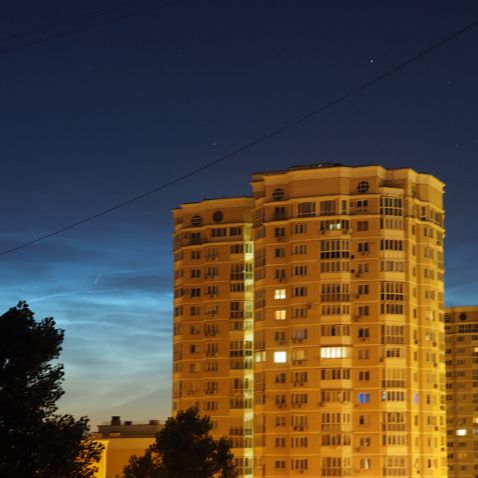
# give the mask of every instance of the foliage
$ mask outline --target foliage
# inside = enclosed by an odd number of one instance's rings
[[[125,478],[235,478],[237,474],[233,463],[230,442],[223,437],[217,440],[213,439],[210,433],[212,426],[210,419],[206,416],[200,417],[196,408],[190,408],[184,411],[180,411],[175,417],[168,419],[164,427],[157,435],[155,443],[149,448],[144,456],[140,458],[133,456],[125,470]]]
[[[83,417],[76,421],[72,416],[56,414],[57,410],[56,402],[63,394],[62,384],[64,375],[63,367],[58,361],[65,332],[56,328],[54,318],[46,318],[38,322],[34,320],[34,315],[25,302],[21,302],[0,316],[0,477],[31,478],[89,478],[95,475],[93,463],[98,461],[103,447],[90,439],[88,431],[88,419]]]

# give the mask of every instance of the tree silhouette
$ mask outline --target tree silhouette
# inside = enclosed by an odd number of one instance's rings
[[[89,438],[88,420],[85,416],[76,421],[71,415],[56,415],[57,409],[56,403],[63,394],[62,384],[64,375],[63,365],[56,361],[59,357],[65,332],[56,328],[54,318],[46,318],[38,322],[34,318],[34,314],[23,301],[0,316],[0,476],[12,478],[89,478],[94,476],[94,462],[98,461],[103,447]]]
[[[131,457],[129,465],[125,467],[124,474],[125,478],[234,478],[238,475],[233,462],[230,443],[225,437],[214,440],[209,433],[213,427],[208,416],[199,416],[197,408],[190,408],[185,411],[181,411],[174,417],[168,419],[164,427],[157,435],[155,443],[150,446],[143,457]]]

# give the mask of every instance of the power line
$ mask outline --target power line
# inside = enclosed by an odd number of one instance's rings
[[[11,46],[0,48],[0,55],[14,51],[37,45],[56,39],[70,36],[87,31],[93,30],[104,26],[120,22],[124,20],[152,13],[175,5],[186,0],[172,0],[157,6],[118,15],[104,20],[98,23],[85,25],[58,32],[52,33],[42,38],[27,41],[18,45]],[[38,30],[39,31],[48,31],[62,25],[60,24],[56,26],[52,25]],[[135,3],[135,0],[132,0],[118,5],[122,7],[130,3]],[[85,18],[90,15],[87,15],[70,20],[69,24],[79,19]],[[90,14],[94,16],[99,14],[99,10]],[[7,41],[9,37],[5,37],[4,39],[0,39],[0,41]],[[14,35],[11,37],[15,37],[18,35]]]
[[[227,154],[204,164],[155,188],[141,194],[86,218],[57,230],[49,233],[5,251],[0,252],[0,256],[8,254],[65,232],[78,226],[96,219],[100,217],[144,198],[169,187],[210,168],[260,144],[300,124],[330,108],[361,92],[395,73],[428,54],[439,48],[478,25],[478,19],[457,31],[401,63],[393,67],[385,72],[327,103],[304,115],[262,136]]]
[[[60,27],[76,23],[80,21],[85,20],[103,15],[106,13],[111,13],[115,11],[129,6],[142,0],[127,0],[127,1],[115,4],[108,8],[103,8],[99,10],[91,11],[77,17],[67,19],[59,23],[39,27],[31,31],[22,33],[16,33],[0,38],[0,43],[8,42],[12,40],[25,38],[34,35],[42,34]]]

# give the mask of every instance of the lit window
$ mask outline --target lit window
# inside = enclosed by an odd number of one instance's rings
[[[359,393],[358,396],[358,403],[362,404],[365,403],[369,403],[370,401],[370,393]]]
[[[275,320],[285,320],[286,318],[286,310],[276,310],[275,313]]]
[[[274,363],[285,363],[287,360],[287,352],[285,351],[275,351],[273,357]]]
[[[350,357],[350,348],[348,347],[322,347],[320,350],[320,357],[325,359],[334,358],[346,358]]]
[[[360,468],[363,469],[370,469],[371,467],[371,460],[370,458],[360,459]]]
[[[256,363],[265,362],[266,358],[266,352],[264,351],[258,351],[260,352],[256,352],[255,357],[255,361]]]
[[[466,436],[467,434],[467,430],[465,429],[457,429],[456,431],[456,435],[459,436]]]
[[[286,299],[286,289],[276,289],[274,292],[274,299]]]

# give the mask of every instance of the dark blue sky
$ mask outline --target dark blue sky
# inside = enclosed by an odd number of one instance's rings
[[[358,1],[320,2],[313,0],[193,0],[81,33],[2,53],[2,49],[44,36],[30,32],[52,24],[61,24],[102,8],[108,9],[125,2],[84,0],[80,2],[11,0],[0,5],[1,38],[20,33],[29,35],[0,42],[0,154],[2,169],[2,222],[0,245],[3,250],[79,220],[157,186],[237,148],[305,114],[382,73],[478,18],[476,1]],[[131,419],[164,418],[170,411],[171,269],[171,209],[180,203],[218,196],[249,194],[249,174],[254,171],[286,168],[291,165],[327,161],[353,165],[375,163],[390,167],[409,167],[434,174],[447,184],[447,304],[477,304],[477,274],[471,265],[478,262],[478,216],[473,195],[477,182],[478,122],[478,27],[383,81],[279,137],[144,200],[44,242],[1,258],[1,305],[3,310],[25,298],[40,317],[52,314],[67,333],[63,355],[67,376],[62,411],[90,415],[95,423],[117,413]],[[120,14],[160,5],[161,1],[137,0]],[[52,30],[60,34],[70,26]]]

